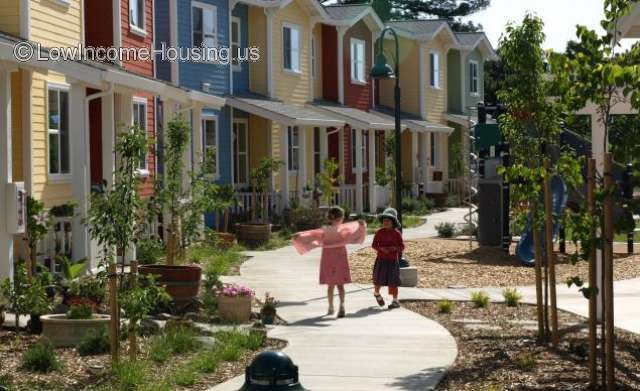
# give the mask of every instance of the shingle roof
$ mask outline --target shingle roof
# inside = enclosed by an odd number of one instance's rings
[[[485,34],[482,32],[466,33],[456,32],[455,34],[458,40],[462,46],[473,46],[481,39],[485,37]]]
[[[335,20],[350,20],[358,16],[363,13],[366,9],[370,7],[368,4],[360,4],[358,5],[329,5],[324,7],[330,17]]]
[[[413,20],[391,21],[387,22],[386,24],[392,27],[412,34],[421,35],[425,34],[430,35],[434,34],[443,25],[449,23],[445,20],[439,19],[424,19],[422,20]]]
[[[369,129],[386,130],[394,129],[395,123],[393,118],[384,114],[369,112],[331,102],[321,100],[313,102],[313,107],[341,119],[346,123],[357,128]]]
[[[401,124],[408,129],[420,132],[444,133],[449,134],[453,132],[453,128],[438,123],[430,122],[410,113],[402,112],[401,115]],[[390,108],[382,106],[377,106],[373,111],[373,113],[383,115],[394,116],[394,111]]]

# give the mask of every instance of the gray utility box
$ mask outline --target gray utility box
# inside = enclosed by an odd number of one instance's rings
[[[502,245],[503,235],[503,203],[502,180],[480,180],[478,184],[478,238],[480,246],[493,246],[498,247]]]

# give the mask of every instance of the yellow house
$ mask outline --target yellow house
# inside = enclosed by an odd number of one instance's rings
[[[402,136],[402,172],[405,183],[411,187],[413,195],[426,194],[441,194],[447,192],[448,176],[448,138],[453,129],[446,125],[447,99],[447,54],[450,49],[459,47],[458,40],[446,21],[440,20],[406,20],[386,23],[398,34],[400,51],[399,65],[401,96],[401,109],[403,113],[403,122],[407,127]],[[394,92],[395,80],[382,80],[379,84],[379,102],[382,111],[387,111],[394,106]],[[395,44],[391,34],[387,34],[384,44],[384,50],[388,58],[395,55]]]

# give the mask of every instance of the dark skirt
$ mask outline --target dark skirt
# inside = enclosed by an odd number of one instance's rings
[[[374,266],[373,273],[373,280],[375,285],[381,286],[385,286],[396,287],[400,286],[400,270],[398,261],[392,261],[386,260],[376,259]]]

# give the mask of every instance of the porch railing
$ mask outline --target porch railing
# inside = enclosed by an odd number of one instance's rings
[[[236,198],[239,204],[232,209],[232,214],[237,215],[243,215],[250,218],[253,209],[258,208],[266,203],[269,216],[273,216],[279,209],[281,198],[279,192],[270,192],[254,195],[254,192],[236,192]]]

